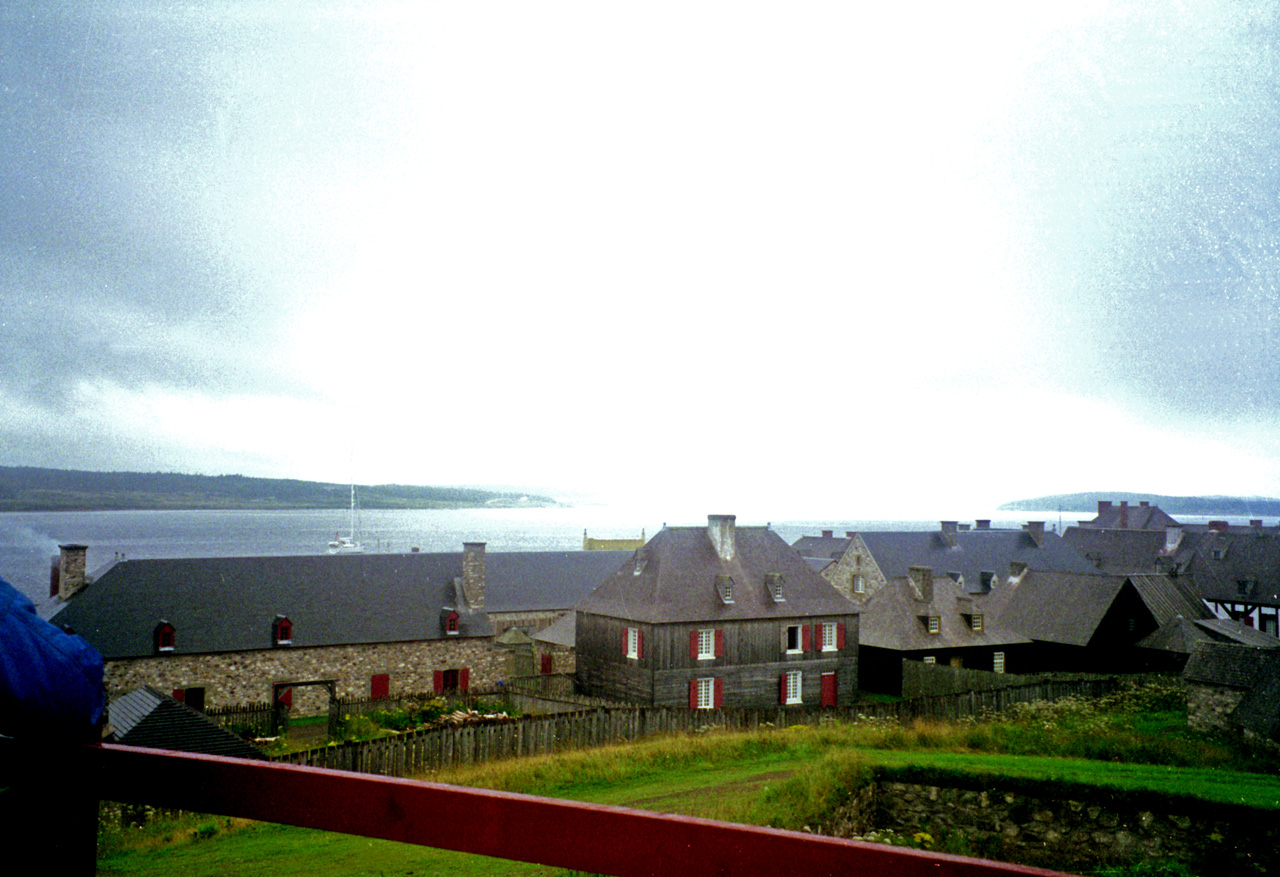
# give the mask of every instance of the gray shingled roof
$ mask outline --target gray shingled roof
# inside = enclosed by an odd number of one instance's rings
[[[1238,726],[1272,740],[1280,739],[1280,661],[1271,660],[1265,663],[1256,682],[1244,696],[1228,718]]]
[[[272,624],[277,615],[285,615],[293,624],[292,648],[363,643],[392,642],[445,638],[441,623],[442,606],[459,610],[462,636],[487,636],[493,633],[486,614],[469,612],[457,599],[453,581],[461,575],[461,554],[401,554],[133,560],[121,561],[53,616],[52,623],[70,626],[110,660],[153,655],[155,627],[165,620],[176,628],[174,655],[272,649]]]
[[[548,644],[573,648],[576,644],[576,611],[568,611],[561,615],[550,625],[534,633],[531,637],[537,642],[544,642]]]
[[[1158,565],[1166,539],[1165,531],[1145,530],[1113,530],[1082,527],[1068,527],[1063,534],[1063,540],[1089,559],[1098,571],[1109,574],[1154,573],[1162,571]]]
[[[933,579],[933,597],[928,601],[917,599],[915,589],[907,576],[888,579],[885,586],[868,595],[855,595],[854,602],[859,612],[859,645],[902,651],[980,647],[993,647],[1030,642],[1026,637],[1001,622],[993,605],[986,597],[969,595],[949,576],[934,574]],[[939,632],[932,635],[920,617],[936,616],[939,620]],[[969,615],[983,614],[983,630],[974,632]]]
[[[1101,529],[1118,529],[1163,531],[1166,526],[1177,525],[1177,521],[1157,506],[1149,504],[1140,504],[1132,505],[1127,503],[1100,504],[1097,515],[1086,526]]]
[[[783,539],[766,527],[736,527],[734,559],[722,561],[712,544],[706,527],[669,527],[656,534],[632,559],[579,603],[578,610],[606,616],[650,623],[843,615],[854,611],[852,604],[816,573]],[[765,573],[778,573],[784,577],[784,602],[775,602],[766,595]],[[720,600],[715,585],[716,575],[726,575],[732,578],[734,602],[727,604]]]
[[[198,712],[149,686],[145,686],[111,702],[109,706],[109,719],[115,742],[127,745],[242,758],[265,759],[262,752]]]
[[[570,609],[634,555],[632,550],[600,551],[514,552],[486,552],[486,608],[488,612],[561,611]]]
[[[1011,563],[1023,563],[1030,570],[1050,570],[1063,572],[1088,573],[1095,571],[1090,563],[1052,531],[1044,533],[1038,546],[1032,536],[1024,530],[986,528],[956,531],[953,545],[948,543],[940,531],[866,531],[858,533],[885,578],[906,577],[910,566],[926,566],[932,568],[937,576],[956,572],[963,575],[968,592],[975,593],[981,589],[981,572],[990,572],[1001,578],[1008,576]]]
[[[1201,643],[1226,642],[1270,649],[1280,649],[1280,639],[1247,626],[1238,621],[1214,618],[1192,620],[1177,616],[1137,644],[1142,647],[1191,654]]]
[[[1123,576],[1089,575],[1053,572],[1029,572],[1009,597],[1001,617],[1001,622],[1034,640],[1086,647],[1127,581]]]
[[[1193,652],[1183,672],[1184,678],[1190,682],[1244,689],[1250,689],[1260,680],[1268,665],[1280,660],[1280,650],[1259,648],[1250,646],[1216,642],[1200,644]]]
[[[1128,575],[1128,580],[1133,583],[1147,608],[1151,611],[1158,625],[1163,625],[1178,617],[1194,620],[1209,619],[1214,617],[1200,598],[1193,584],[1184,577],[1175,578],[1163,575]]]
[[[804,536],[792,543],[792,548],[804,558],[821,559],[828,561],[839,558],[848,547],[852,540],[847,536]]]

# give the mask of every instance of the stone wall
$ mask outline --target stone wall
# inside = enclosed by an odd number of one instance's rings
[[[1230,713],[1239,705],[1246,692],[1242,689],[1191,683],[1188,687],[1188,725],[1192,730],[1201,731],[1231,728],[1232,724],[1229,720]]]
[[[492,647],[489,637],[306,648],[291,648],[203,655],[169,655],[107,662],[105,680],[109,698],[117,697],[145,684],[165,692],[195,687],[204,687],[206,709],[270,701],[273,683],[335,680],[338,697],[345,699],[369,698],[371,676],[388,673],[391,694],[432,692],[435,671],[468,668],[470,689],[492,689],[506,674],[506,655]],[[293,715],[317,714],[327,709],[328,694],[321,688],[299,688],[294,690]]]
[[[1280,829],[1273,812],[1144,794],[1131,794],[1079,787],[1064,797],[1043,797],[1022,787],[933,785],[894,781],[890,771],[856,796],[836,817],[832,832],[841,837],[862,837],[874,830],[888,830],[907,838],[928,834],[930,848],[1010,862],[1075,871],[1144,858],[1177,860],[1184,863],[1215,862],[1214,873],[1274,873],[1280,863],[1277,851]]]

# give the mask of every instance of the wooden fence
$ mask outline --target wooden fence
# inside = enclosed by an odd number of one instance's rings
[[[818,723],[824,718],[851,721],[874,719],[908,722],[917,719],[953,721],[1004,711],[1019,703],[1060,699],[1071,695],[1097,697],[1115,690],[1121,683],[1121,677],[1092,677],[1044,681],[1000,689],[914,699],[890,703],[861,703],[843,707],[820,709],[777,708],[736,710],[695,710],[660,707],[604,707],[550,715],[487,721],[415,731],[371,741],[340,744],[279,756],[275,760],[292,764],[390,776],[409,776],[455,766],[637,740],[651,735],[695,732],[711,728],[742,730]]]

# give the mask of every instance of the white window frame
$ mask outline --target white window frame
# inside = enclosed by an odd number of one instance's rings
[[[822,652],[836,651],[838,649],[837,642],[837,622],[825,622],[821,624],[822,638]]]
[[[698,660],[713,659],[716,657],[715,650],[715,629],[698,629],[698,652],[697,656]]]
[[[639,659],[639,628],[627,627],[627,640],[626,657],[632,659]]]
[[[865,576],[858,574],[854,576],[854,593],[861,594],[866,594],[866,587]]]
[[[940,616],[929,615],[926,624],[928,633],[932,635],[936,635],[940,633]]]
[[[975,613],[971,615],[970,622],[970,627],[973,632],[984,632],[984,618],[982,613]]]
[[[786,698],[785,703],[789,705],[802,703],[802,671],[796,670],[786,671]]]
[[[1002,674],[1005,673],[1005,653],[1002,651],[997,651],[993,653],[993,672]]]
[[[697,709],[715,709],[715,682],[714,678],[700,678],[696,680],[697,684]]]
[[[936,660],[935,656],[929,655],[931,656],[923,656],[923,663],[932,665],[936,664]]]
[[[803,631],[801,625],[787,625],[784,631],[785,640],[784,643],[784,653],[789,654],[803,654]],[[794,637],[795,647],[791,646],[793,631]]]

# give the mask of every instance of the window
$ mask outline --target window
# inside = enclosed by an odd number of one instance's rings
[[[771,598],[774,602],[781,602],[785,601],[783,590],[785,580],[781,574],[775,573],[765,573],[765,584]]]
[[[933,656],[923,656],[923,663],[928,665],[936,664],[936,658]]]
[[[802,703],[802,671],[788,671],[782,675],[780,682],[780,702],[788,705]]]
[[[460,617],[458,611],[452,611],[446,616],[445,623],[445,631],[447,635],[457,635],[460,631]]]
[[[993,653],[993,672],[1002,674],[1005,673],[1005,653],[1001,651],[998,651]]]
[[[980,613],[976,613],[970,616],[970,622],[971,630],[975,632],[982,632],[984,629],[984,616]]]
[[[469,688],[469,668],[461,668],[459,669],[435,670],[433,676],[433,683],[434,693],[439,694],[466,693]]]
[[[554,671],[554,659],[552,654],[545,653],[540,656],[540,673],[543,675],[551,675]]]
[[[721,655],[723,650],[723,633],[717,629],[701,629],[691,633],[691,654],[696,659],[713,659]]]
[[[720,709],[723,705],[723,679],[706,677],[690,680],[689,688],[689,709]]]
[[[292,640],[292,623],[288,618],[282,615],[277,615],[272,625],[272,634],[273,644],[277,646],[291,644]]]
[[[389,697],[389,674],[373,674],[370,679],[370,695],[371,699],[377,699]]]
[[[1276,636],[1278,627],[1277,622],[1277,616],[1273,615],[1265,615],[1260,617],[1260,629],[1265,633]]]
[[[835,651],[840,648],[837,623],[833,622],[827,622],[819,625],[817,630],[818,640],[818,648],[822,651]]]
[[[732,578],[728,575],[724,574],[717,574],[714,580],[716,592],[723,603],[728,604],[734,603],[733,582]]]
[[[626,627],[624,635],[624,653],[627,658],[632,659],[640,659],[642,652],[642,636],[641,632],[638,628],[630,627]]]
[[[994,571],[981,571],[979,579],[981,592],[986,593],[992,590],[996,578]]]
[[[929,634],[935,635],[940,632],[940,616],[920,616],[921,623]]]
[[[854,593],[861,594],[866,593],[866,588],[865,577],[860,574],[854,576],[853,588]]]
[[[157,626],[154,631],[154,645],[157,652],[165,653],[173,652],[175,648],[176,630],[173,625],[163,620]]]
[[[789,654],[801,653],[809,650],[809,639],[810,633],[807,625],[789,625],[784,630],[784,640],[783,647],[785,652]]]

